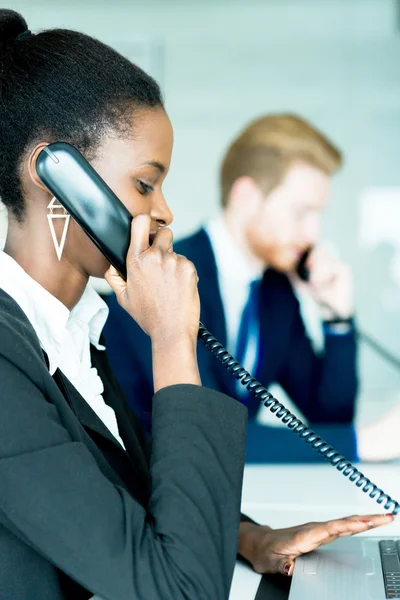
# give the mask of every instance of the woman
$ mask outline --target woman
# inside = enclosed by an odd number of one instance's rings
[[[227,396],[201,387],[196,360],[196,339],[199,315],[196,271],[191,263],[172,252],[171,215],[160,189],[169,167],[172,145],[172,130],[155,81],[105,45],[87,36],[67,30],[51,30],[31,35],[23,18],[12,11],[0,10],[1,161],[0,195],[9,212],[9,229],[4,252],[0,253],[0,380],[0,596],[2,600],[107,598],[111,600],[227,598],[239,541],[239,552],[259,571],[291,573],[295,556],[342,535],[350,535],[391,521],[393,516],[354,517],[322,524],[310,524],[288,530],[274,531],[239,518],[245,432],[245,409]],[[88,238],[54,200],[38,178],[35,167],[37,156],[47,143],[57,140],[72,142],[87,157],[133,215],[132,240],[127,260],[128,280],[123,282]],[[104,304],[87,285],[88,277],[105,275],[121,304],[151,337],[155,388],[152,448],[148,446],[140,425],[128,410],[106,360],[100,333],[107,315]]]

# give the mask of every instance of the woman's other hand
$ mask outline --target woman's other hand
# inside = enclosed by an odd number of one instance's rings
[[[394,520],[394,515],[377,515],[355,516],[324,522],[313,522],[298,526],[282,529],[272,529],[266,526],[260,526],[246,522],[240,524],[239,553],[251,563],[255,571],[259,573],[279,573],[290,576],[293,572],[294,562],[297,557],[313,550],[323,545],[328,544],[341,537],[350,536],[390,523]]]

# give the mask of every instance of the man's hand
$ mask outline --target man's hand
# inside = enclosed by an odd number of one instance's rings
[[[383,515],[352,516],[345,518],[321,523],[315,522],[284,529],[274,530],[266,526],[261,526],[246,522],[242,522],[240,526],[239,545],[238,550],[239,554],[249,561],[257,573],[279,573],[292,576],[295,559],[301,555],[310,552],[322,545],[328,544],[340,537],[350,536],[359,533],[390,523],[394,520],[394,515]]]
[[[335,317],[346,319],[350,318],[353,314],[353,282],[350,267],[332,257],[326,249],[322,247],[316,247],[311,252],[308,258],[306,265],[310,273],[309,285],[312,293],[316,301],[321,305],[324,319],[329,319]]]

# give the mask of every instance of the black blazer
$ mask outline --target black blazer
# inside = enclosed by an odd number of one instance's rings
[[[165,388],[155,395],[153,403],[153,438],[151,451],[142,427],[127,407],[103,353],[92,348],[92,360],[104,383],[104,399],[115,410],[121,436],[126,446],[125,452],[95,413],[61,372],[51,378],[36,334],[22,310],[4,291],[0,292],[0,600],[85,600],[95,593],[105,600],[132,600],[227,599],[236,556],[243,464],[246,412],[237,402],[219,393],[195,386],[181,385]]]
[[[342,336],[326,335],[324,357],[317,357],[306,334],[300,311],[299,303],[286,275],[270,269],[264,273],[261,290],[260,329],[262,351],[256,376],[266,387],[275,381],[281,385],[311,423],[324,424],[318,431],[350,459],[356,459],[355,435],[352,425],[357,392],[356,343],[354,331]],[[152,374],[150,341],[134,321],[120,308],[114,295],[105,298],[111,310],[104,332],[108,354],[115,373],[127,396],[129,403],[150,432],[151,425]],[[225,320],[214,253],[208,236],[202,228],[193,235],[176,243],[174,249],[194,262],[199,275],[199,290],[201,301],[201,321],[225,346],[227,337]],[[289,431],[256,425],[253,419],[258,410],[258,402],[251,396],[248,403],[249,427],[247,457],[249,461],[315,461],[315,454]],[[199,343],[198,356],[201,377],[204,385],[235,397],[234,379],[216,359]]]

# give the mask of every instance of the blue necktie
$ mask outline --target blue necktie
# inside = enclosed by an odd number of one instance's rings
[[[259,327],[260,305],[260,290],[261,280],[256,280],[251,283],[248,299],[243,311],[238,334],[236,348],[234,356],[251,374],[255,375],[258,366],[260,329]],[[247,404],[248,391],[238,380],[236,383],[236,391],[240,400]]]

